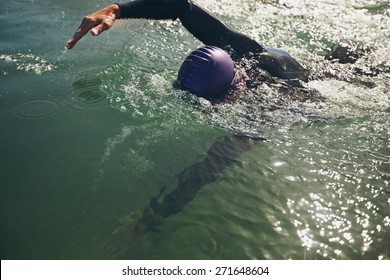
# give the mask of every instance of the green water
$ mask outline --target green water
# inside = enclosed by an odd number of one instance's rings
[[[0,171],[0,259],[104,259],[102,245],[109,240],[121,217],[146,207],[150,199],[158,194],[163,186],[173,190],[181,170],[201,161],[212,144],[235,131],[268,138],[240,156],[235,164],[222,171],[215,181],[202,188],[195,198],[179,213],[168,218],[158,231],[148,233],[134,244],[122,244],[129,247],[125,259],[388,259],[390,247],[390,88],[389,69],[390,5],[385,1],[252,1],[197,1],[230,25],[269,46],[284,48],[314,71],[337,73],[331,78],[309,82],[308,87],[317,89],[326,100],[318,103],[294,103],[288,108],[273,111],[261,110],[252,96],[243,96],[236,104],[212,106],[205,101],[195,106],[171,86],[181,62],[188,52],[200,45],[178,22],[118,21],[111,30],[98,37],[87,36],[70,52],[63,47],[84,16],[108,4],[104,1],[22,1],[2,0],[0,4]],[[352,65],[333,64],[323,59],[323,55],[335,44],[343,42],[368,46],[372,51]],[[356,75],[353,67],[381,69],[381,73],[373,78]],[[257,89],[259,95],[272,90],[263,85]]]

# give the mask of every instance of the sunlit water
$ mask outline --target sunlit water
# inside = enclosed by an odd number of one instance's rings
[[[178,22],[118,21],[110,31],[96,38],[87,35],[72,51],[64,51],[64,44],[78,26],[82,17],[106,5],[107,1],[21,1],[3,0],[0,4],[0,112],[1,145],[0,210],[0,255],[2,259],[103,259],[102,245],[109,240],[121,217],[143,208],[165,186],[173,190],[179,173],[185,168],[202,160],[209,147],[221,138],[235,133],[268,138],[237,158],[237,163],[224,170],[215,181],[203,188],[182,212],[168,218],[158,231],[148,233],[130,248],[126,258],[143,259],[388,259],[390,247],[390,78],[389,70],[390,6],[388,1],[204,1],[197,1],[235,28],[270,46],[286,49],[312,70],[313,78],[307,86],[318,91],[324,100],[313,102],[290,102],[277,110],[261,106],[256,96],[276,95],[275,89],[263,85],[244,95],[235,104],[213,105],[203,100],[193,100],[171,86],[182,60],[188,52],[200,45]],[[333,63],[323,58],[326,53],[340,42],[369,48],[370,52],[352,64]],[[357,74],[357,68],[364,71],[379,70],[379,75],[367,76]]]

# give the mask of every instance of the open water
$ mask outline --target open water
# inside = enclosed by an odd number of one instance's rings
[[[225,168],[178,213],[167,218],[161,227],[137,237],[136,242],[123,242],[124,254],[120,258],[139,259],[388,259],[390,252],[390,43],[390,3],[386,0],[311,1],[299,0],[262,1],[246,0],[197,1],[229,25],[269,46],[284,48],[315,73],[328,73],[309,82],[307,86],[318,91],[324,100],[313,102],[293,102],[286,108],[266,111],[248,94],[234,104],[211,105],[203,100],[193,102],[171,86],[183,58],[201,44],[177,22],[134,20],[118,21],[112,29],[98,37],[86,36],[73,50],[65,51],[64,46],[80,23],[83,16],[107,5],[107,1],[66,0],[0,0],[0,259],[104,259],[117,257],[105,255],[103,248],[119,225],[121,217],[141,210],[166,186],[168,191],[174,189],[182,170],[202,161],[213,144],[236,133],[266,138],[238,157],[233,164]],[[329,50],[342,43],[370,50],[353,64],[334,63],[323,58]],[[273,89],[263,85],[256,89],[258,95],[272,94]]]

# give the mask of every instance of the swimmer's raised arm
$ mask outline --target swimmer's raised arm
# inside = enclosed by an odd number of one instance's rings
[[[77,30],[74,35],[67,43],[66,48],[72,49],[79,40],[90,31],[92,35],[96,36],[108,29],[113,25],[114,21],[120,18],[123,19],[150,19],[157,20],[168,19],[175,20],[184,12],[189,9],[190,5],[189,0],[135,0],[127,2],[112,4],[92,14],[85,16],[80,26]]]
[[[170,19],[175,21],[178,17],[185,28],[198,39],[207,45],[214,45],[222,48],[229,46],[233,48],[238,54],[243,54],[249,52],[258,52],[263,50],[263,46],[245,35],[231,29],[214,16],[190,0],[134,0],[128,2],[110,5],[103,9],[86,16],[72,38],[68,41],[66,46],[70,49],[86,34],[90,31],[92,35],[96,36],[111,27],[116,19],[131,18],[140,18],[156,20]]]

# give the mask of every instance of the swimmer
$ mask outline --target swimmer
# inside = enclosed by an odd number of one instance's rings
[[[308,74],[305,68],[285,51],[269,48],[243,34],[231,29],[214,16],[192,1],[188,0],[136,0],[129,2],[110,5],[85,17],[80,26],[65,46],[71,50],[79,40],[89,32],[95,36],[110,28],[117,19],[142,18],[156,20],[165,19],[180,20],[184,27],[205,45],[191,52],[184,60],[179,70],[174,86],[214,102],[234,101],[239,97],[244,88],[254,88],[260,83],[265,82],[276,83],[277,78],[299,87],[301,81],[307,81]],[[241,135],[233,135],[222,139],[213,144],[207,152],[203,160],[188,167],[178,174],[178,180],[174,188],[163,188],[158,196],[150,200],[148,207],[137,217],[122,219],[122,223],[105,246],[105,254],[112,256],[123,256],[137,240],[163,223],[165,219],[181,211],[196,196],[200,189],[214,181],[223,170],[233,164],[241,154],[253,147],[257,141],[264,141],[261,137],[254,138]],[[280,82],[278,88],[283,90]]]
[[[231,29],[213,15],[191,0],[134,0],[129,2],[110,5],[85,17],[80,26],[66,45],[67,49],[72,49],[82,37],[89,32],[95,36],[99,35],[104,31],[109,29],[117,19],[135,19],[139,18],[156,20],[179,19],[185,28],[205,45],[191,53],[184,61],[179,73],[175,86],[183,90],[187,90],[196,95],[212,101],[234,100],[238,98],[244,85],[249,86],[257,82],[271,81],[275,78],[290,81],[299,86],[301,81],[308,81],[308,71],[296,60],[285,51],[267,47],[243,34]],[[240,71],[241,61],[246,58],[254,59],[257,63],[246,63],[245,75]]]
[[[174,86],[214,102],[223,101],[235,101],[243,90],[253,88],[262,83],[277,84],[278,91],[288,90],[288,97],[278,96],[272,106],[279,105],[283,108],[283,98],[290,99],[297,98],[314,100],[316,95],[300,83],[308,81],[308,71],[297,61],[286,52],[281,50],[269,48],[243,34],[231,29],[214,16],[192,1],[188,0],[136,0],[129,2],[110,5],[85,17],[80,26],[65,46],[71,50],[78,42],[84,36],[89,32],[95,36],[110,28],[117,19],[141,18],[154,20],[167,19],[175,20],[179,19],[185,28],[205,45],[191,52],[184,60],[179,70]],[[132,215],[124,221],[121,225],[113,234],[112,239],[105,245],[105,253],[110,256],[123,257],[130,249],[129,245],[133,244],[147,232],[154,230],[167,218],[183,210],[186,205],[196,197],[197,193],[205,186],[213,182],[222,171],[232,165],[241,154],[251,149],[257,141],[262,141],[266,139],[234,135],[219,140],[210,147],[203,160],[188,167],[178,174],[176,186],[163,188],[158,196],[150,200],[148,206],[137,216]],[[295,96],[293,91],[300,91]]]

